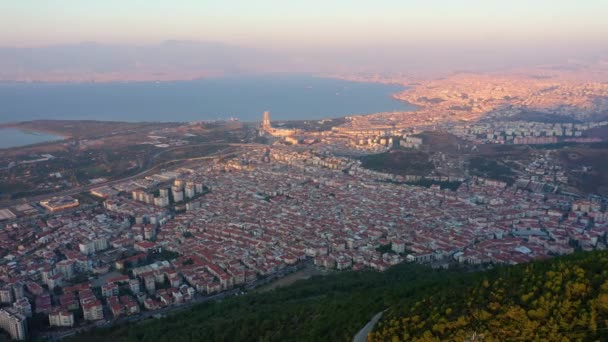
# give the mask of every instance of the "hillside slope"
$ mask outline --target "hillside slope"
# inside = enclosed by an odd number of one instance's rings
[[[99,330],[75,337],[71,341],[306,341],[349,341],[377,313],[389,308],[369,338],[374,341],[387,340],[421,341],[464,340],[476,333],[484,335],[486,340],[602,340],[608,337],[607,323],[608,317],[608,251],[577,254],[545,261],[511,267],[503,267],[484,272],[436,271],[417,264],[400,264],[383,273],[367,271],[342,273],[326,276],[319,276],[263,294],[250,294],[213,303],[208,303],[166,318],[136,325],[128,325]]]
[[[446,287],[433,295],[414,301],[406,299],[391,307],[369,336],[369,341],[399,341],[457,341],[472,340],[473,336],[482,341],[533,341],[606,340],[608,336],[608,252],[595,252],[505,268],[480,275],[482,279],[470,279],[464,284]]]
[[[290,286],[263,293],[252,293],[215,302],[202,304],[186,311],[165,318],[136,325],[129,325],[97,330],[70,339],[70,341],[111,341],[115,342],[130,341],[312,341],[350,341],[359,329],[369,321],[373,315],[405,296],[429,294],[435,284],[442,283],[445,276],[460,277],[465,274],[454,271],[433,271],[427,267],[416,264],[400,264],[383,273],[372,271],[346,272],[325,276],[316,276],[307,280],[299,281]]]

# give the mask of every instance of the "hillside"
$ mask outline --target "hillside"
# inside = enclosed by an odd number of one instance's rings
[[[99,330],[74,337],[70,341],[248,341],[348,341],[378,312],[388,309],[370,338],[375,341],[386,340],[463,340],[477,331],[489,340],[528,340],[536,338],[543,340],[578,339],[603,339],[607,337],[608,301],[608,252],[594,252],[574,255],[530,264],[500,268],[485,272],[438,271],[416,264],[404,264],[396,266],[383,273],[367,271],[342,273],[326,276],[320,276],[263,294],[249,294],[199,306],[173,316],[137,325],[128,325]]]
[[[426,267],[415,264],[400,264],[383,273],[372,271],[347,272],[324,276],[316,276],[307,280],[297,282],[291,286],[264,293],[250,293],[244,296],[234,297],[218,302],[203,304],[187,311],[165,318],[138,325],[130,325],[98,330],[70,339],[70,341],[85,341],[89,342],[102,341],[208,341],[283,341],[287,340],[310,341],[344,341],[351,340],[358,330],[376,313],[402,297],[417,294],[423,295],[432,289],[431,284],[440,282],[445,275],[462,276],[457,272],[431,271]]]
[[[423,144],[423,149],[429,152],[441,152],[447,154],[460,154],[465,153],[463,146],[470,145],[470,143],[452,134],[442,131],[425,131],[413,136],[422,138]]]
[[[536,340],[557,341],[580,340],[606,340],[608,336],[608,252],[576,255],[544,262],[537,262],[480,274],[478,279],[469,279],[463,283],[446,282],[441,291],[425,298],[403,300],[386,311],[383,319],[369,337],[371,341],[399,340],[406,341],[459,341],[470,340],[474,335],[481,341],[527,341]]]
[[[603,194],[608,191],[608,147],[603,143],[599,144],[595,144],[590,148],[586,146],[574,146],[560,150],[558,155],[560,160],[563,164],[568,172],[570,179],[570,183],[583,191],[592,193]]]
[[[370,155],[368,155],[361,157],[362,166],[369,169],[377,171],[391,173],[399,175],[414,175],[425,176],[429,174],[434,168],[433,164],[430,160],[430,156],[428,153],[420,151],[397,150],[393,150],[388,152]]]

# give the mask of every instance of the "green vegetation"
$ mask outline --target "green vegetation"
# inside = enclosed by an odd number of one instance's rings
[[[158,156],[155,161],[156,164],[160,164],[160,163],[178,159],[195,158],[207,156],[218,151],[228,147],[228,145],[217,144],[219,145],[195,146],[184,146],[183,148],[175,149],[168,149],[160,152]]]
[[[557,341],[580,340],[607,340],[608,333],[608,253],[604,252],[578,254],[562,258],[494,270],[456,281],[447,278],[434,294],[426,297],[404,298],[389,309],[370,337],[372,341],[394,340],[413,341],[442,341],[447,340],[462,341],[471,338],[475,333],[485,341],[529,341],[534,340]]]
[[[361,157],[362,165],[363,167],[378,171],[391,173],[401,175],[419,175],[424,176],[429,174],[434,168],[433,164],[429,159],[429,154],[421,151],[412,151],[394,150],[389,152],[365,156]]]
[[[558,155],[566,170],[569,170],[569,184],[579,189],[589,193],[604,194],[608,191],[608,148],[599,146],[595,148],[575,147],[559,150]],[[587,171],[582,171],[584,166]],[[594,146],[595,144],[589,145]]]
[[[178,258],[180,256],[179,253],[171,251],[164,249],[163,249],[159,252],[150,253],[147,258],[150,263],[158,261],[171,260]]]
[[[418,137],[423,140],[422,150],[429,152],[441,152],[450,155],[460,155],[465,153],[464,147],[470,143],[454,135],[444,131],[439,130],[435,131],[425,131],[413,136]]]
[[[346,118],[343,117],[339,118],[328,119],[318,120],[308,120],[300,121],[296,120],[292,121],[273,123],[281,128],[298,129],[310,132],[329,131],[333,127],[338,126],[346,122]],[[282,124],[280,127],[278,124]]]
[[[581,123],[581,121],[567,115],[562,115],[537,111],[523,111],[515,115],[505,118],[506,121],[526,121],[531,122],[554,123]]]
[[[400,264],[383,273],[368,271],[339,273],[326,276],[318,276],[266,293],[254,293],[201,305],[161,320],[135,325],[127,325],[98,330],[74,337],[70,341],[197,341],[202,340],[225,341],[279,341],[290,340],[313,341],[349,341],[375,313],[388,309],[371,336],[373,340],[433,341],[448,340],[464,340],[476,333],[484,336],[484,341],[527,340],[606,340],[608,336],[608,252],[576,253],[569,256],[510,267],[501,267],[485,272],[439,271],[415,264]]]
[[[514,183],[516,173],[509,167],[502,163],[495,160],[484,157],[478,156],[471,158],[470,163],[470,170],[472,174],[482,177],[487,178],[503,181],[510,185]]]
[[[418,99],[417,97],[417,101],[422,102],[433,104],[437,104],[445,101],[444,99],[436,97],[434,98],[423,97],[419,97]]]
[[[449,271],[434,271],[419,264],[400,264],[383,273],[370,271],[346,272],[325,276],[315,276],[306,280],[301,280],[288,287],[281,287],[265,293],[250,293],[246,295],[203,304],[163,319],[135,325],[127,325],[97,330],[74,337],[70,341],[163,341],[284,341],[288,340],[311,341],[348,341],[376,313],[405,297],[430,295],[434,284],[439,284],[444,277],[453,276],[459,278],[466,274]]]
[[[395,254],[391,247],[391,244],[385,244],[387,245],[382,245],[376,248],[376,252],[377,251],[384,254],[384,253],[388,253]]]

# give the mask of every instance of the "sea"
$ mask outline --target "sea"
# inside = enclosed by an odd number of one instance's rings
[[[404,90],[400,86],[358,82],[304,75],[282,75],[210,78],[190,81],[158,82],[64,83],[0,83],[0,123],[46,119],[119,121],[140,122],[185,122],[209,120],[223,120],[234,118],[243,121],[260,121],[263,111],[270,111],[272,120],[313,120],[379,112],[413,110],[414,106],[391,98],[391,94]],[[0,132],[0,148],[10,147],[12,143],[23,144],[39,142],[40,137],[29,133],[5,132]]]
[[[61,140],[64,138],[61,136],[40,132],[28,131],[10,128],[0,128],[0,149],[23,146],[39,143],[51,141]]]

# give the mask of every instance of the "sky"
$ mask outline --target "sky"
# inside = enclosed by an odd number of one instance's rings
[[[373,65],[375,59],[377,66],[398,63],[400,54],[405,60],[404,67],[415,67],[427,61],[432,65],[445,63],[453,65],[484,64],[534,63],[545,58],[549,61],[559,58],[598,58],[606,52],[608,30],[608,0],[310,0],[43,0],[0,0],[0,46],[7,48],[35,48],[93,42],[104,44],[139,46],[157,44],[168,40],[212,42],[267,51],[285,55],[286,64],[297,64],[299,55],[312,69],[357,55],[350,64]],[[444,56],[453,54],[448,62]]]

